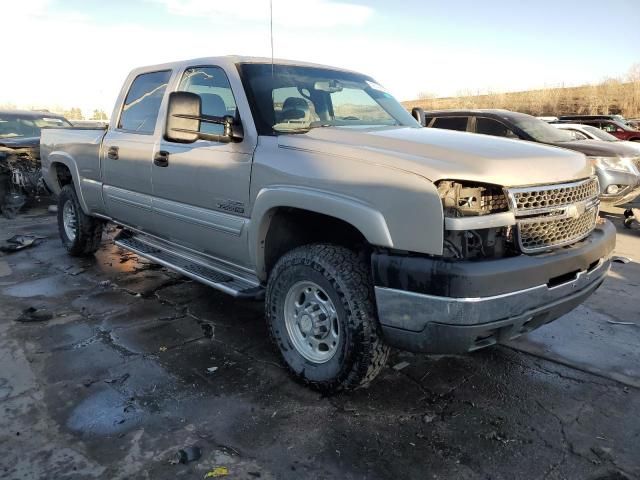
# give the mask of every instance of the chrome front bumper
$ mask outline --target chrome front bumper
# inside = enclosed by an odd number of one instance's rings
[[[463,353],[515,338],[556,319],[578,306],[602,284],[611,264],[611,256],[615,243],[615,228],[608,222],[604,222],[580,245],[543,255],[514,257],[503,261],[452,263],[430,258],[374,256],[373,266],[378,316],[385,340],[392,346],[411,351],[433,353]]]

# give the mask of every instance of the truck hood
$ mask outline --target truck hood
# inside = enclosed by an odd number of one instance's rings
[[[597,140],[576,140],[574,141],[556,143],[553,145],[577,151],[589,156],[614,157],[634,157],[639,155],[638,149],[628,145],[623,145],[630,142],[605,142]]]
[[[369,164],[404,170],[424,177],[434,182],[443,179],[467,180],[506,186],[517,186],[556,183],[580,179],[592,175],[592,170],[584,155],[568,150],[530,142],[446,130],[410,127],[320,127],[303,134],[279,135],[278,142],[279,147],[297,149],[311,152],[345,157]],[[366,176],[366,165],[363,165],[362,174]]]

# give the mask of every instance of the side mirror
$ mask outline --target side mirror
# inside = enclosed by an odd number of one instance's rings
[[[181,143],[193,143],[199,138],[201,107],[201,97],[196,94],[188,92],[172,92],[169,96],[165,134],[165,139],[169,141]]]
[[[165,134],[165,140],[180,143],[192,143],[199,139],[225,143],[229,143],[233,140],[242,140],[244,134],[240,125],[234,125],[234,118],[230,116],[218,117],[201,114],[201,97],[195,93],[179,91],[170,93],[168,103]],[[200,132],[201,122],[224,125],[223,134],[219,135]]]
[[[425,123],[425,115],[423,109],[419,107],[414,107],[411,112],[412,116],[416,119],[421,126],[426,126]]]

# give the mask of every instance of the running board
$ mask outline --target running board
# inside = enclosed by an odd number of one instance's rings
[[[173,244],[139,233],[124,230],[113,240],[116,245],[195,280],[238,298],[264,299],[264,290],[256,277],[231,266],[183,249]]]

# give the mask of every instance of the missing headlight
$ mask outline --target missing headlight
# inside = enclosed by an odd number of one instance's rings
[[[492,185],[484,185],[470,184],[454,181],[445,180],[438,183],[438,191],[443,203],[444,214],[449,217],[472,216],[483,215],[508,211],[508,201],[501,187]]]
[[[512,226],[501,222],[506,218],[496,216],[488,217],[485,222],[479,217],[492,214],[499,214],[509,211],[508,200],[501,186],[444,180],[437,184],[439,194],[442,200],[444,216],[448,218],[468,218],[463,222],[473,228],[466,228],[458,226],[445,229],[443,251],[445,257],[460,259],[497,258],[519,254],[515,246]],[[476,217],[475,221],[468,217]]]

